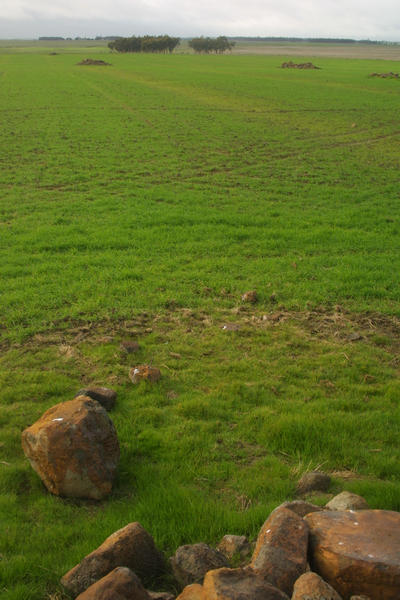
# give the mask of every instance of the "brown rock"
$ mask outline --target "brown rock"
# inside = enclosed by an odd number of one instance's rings
[[[310,555],[312,567],[345,598],[355,595],[365,593],[373,600],[398,600],[400,596],[400,513],[380,510],[362,510],[360,511],[326,511],[309,514],[305,518],[310,528]]]
[[[211,571],[206,574],[203,585],[205,600],[289,600],[288,596],[283,592],[267,582],[249,567],[235,569],[223,568]]]
[[[148,381],[154,383],[160,380],[161,376],[161,372],[158,368],[147,365],[140,365],[130,369],[129,373],[129,377],[132,383],[136,384],[142,381]]]
[[[243,302],[251,303],[255,304],[258,300],[258,295],[256,290],[251,290],[244,293],[241,298]]]
[[[347,491],[343,491],[343,492],[337,495],[333,498],[326,504],[326,508],[330,510],[342,511],[345,510],[360,510],[369,508],[368,504],[364,498],[356,494]]]
[[[83,395],[70,401],[58,404],[45,412],[39,420],[22,433],[22,443],[23,451],[49,491],[57,495],[84,498],[101,499],[110,493],[120,454],[118,441],[115,429],[106,411],[97,401]]]
[[[341,596],[327,583],[318,575],[312,572],[308,572],[300,576],[295,583],[293,590],[292,600],[342,600]]]
[[[204,595],[203,586],[199,584],[192,584],[187,586],[186,586],[176,600],[204,600]]]
[[[86,396],[98,401],[108,412],[114,407],[117,396],[117,394],[114,390],[104,387],[90,387],[81,389],[75,396],[75,398],[81,396]]]
[[[77,597],[76,600],[150,600],[149,596],[138,577],[128,568],[124,567],[117,567],[105,576],[91,586]]]
[[[217,548],[228,560],[233,558],[235,555],[243,559],[248,556],[251,552],[251,546],[248,540],[245,536],[231,535],[225,535],[220,542],[217,547]]]
[[[302,495],[307,494],[314,491],[319,491],[324,492],[328,490],[331,483],[331,479],[330,476],[322,472],[316,471],[312,471],[304,474],[299,481],[297,487],[297,494]]]
[[[60,582],[73,596],[81,593],[94,583],[106,575],[116,567],[123,566],[130,568],[141,577],[146,578],[156,577],[163,569],[163,559],[161,553],[156,549],[153,538],[139,523],[134,522],[117,531],[107,538],[98,548],[88,555],[77,565],[64,575]]]
[[[351,596],[350,600],[371,600],[369,596],[361,595],[353,595],[355,596]]]
[[[202,583],[204,577],[207,571],[221,567],[230,566],[224,555],[204,543],[198,543],[191,545],[185,545],[178,548],[175,554],[170,560],[173,572],[178,582],[183,586],[193,583]]]
[[[175,600],[175,596],[172,594],[168,592],[158,592],[147,590],[148,595],[150,596],[151,600]]]
[[[128,341],[122,341],[120,345],[121,350],[127,353],[128,354],[132,354],[137,352],[140,350],[140,346],[138,342],[134,341],[126,340]]]
[[[250,565],[256,572],[260,574],[269,582],[289,595],[292,593],[294,583],[299,576],[306,571],[307,561],[308,527],[304,520],[293,512],[285,508],[279,508],[274,511],[263,525],[257,539],[256,546]]]
[[[318,512],[325,509],[319,506],[300,500],[295,500],[293,501],[289,501],[285,502],[275,509],[276,510],[282,507],[295,512],[298,516],[303,517],[307,514],[314,512]]]

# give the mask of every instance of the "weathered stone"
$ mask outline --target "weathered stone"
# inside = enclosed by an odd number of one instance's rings
[[[350,600],[370,600],[372,599],[368,596],[364,595],[354,595],[352,596],[351,596]]]
[[[324,581],[320,576],[313,572],[309,572],[300,576],[295,583],[291,600],[342,600],[341,596],[336,592],[334,588]]]
[[[117,394],[114,390],[104,387],[90,387],[81,389],[74,397],[86,396],[98,401],[108,412],[114,407],[117,396]]]
[[[49,491],[57,495],[82,498],[102,499],[111,492],[113,479],[117,468],[120,453],[116,430],[105,409],[96,401],[85,396],[80,396],[70,401],[58,404],[45,412],[40,419],[22,433],[22,446],[25,454]]]
[[[153,538],[139,523],[134,522],[117,531],[107,538],[98,548],[88,555],[77,565],[64,575],[60,583],[72,594],[77,595],[85,590],[91,585],[106,575],[116,567],[123,566],[130,568],[141,578],[152,578],[158,575],[163,569],[163,559],[161,554],[155,546]]]
[[[264,580],[261,576],[257,575],[250,567],[234,569],[225,568],[209,571],[205,577],[203,587],[205,600],[289,600],[288,596],[283,592]]]
[[[172,594],[168,592],[159,592],[147,590],[148,595],[150,596],[151,600],[175,600],[175,596]]]
[[[150,600],[150,597],[139,579],[129,568],[123,567],[117,567],[86,590],[79,595],[75,600]]]
[[[314,512],[318,512],[324,509],[316,505],[300,500],[295,500],[293,501],[289,501],[285,502],[279,506],[275,510],[283,507],[296,513],[298,516],[303,517],[307,514]]]
[[[138,342],[129,340],[125,340],[127,341],[122,341],[120,345],[121,350],[127,353],[128,354],[132,354],[137,352],[140,350],[140,346]]]
[[[204,600],[204,595],[203,586],[199,584],[191,584],[186,586],[176,600]]]
[[[312,569],[317,572],[345,598],[364,593],[373,600],[399,600],[400,594],[400,513],[380,510],[362,510],[360,511],[326,511],[309,514],[305,518],[310,528],[310,556]]]
[[[328,490],[331,483],[331,479],[330,476],[322,472],[316,471],[312,471],[304,474],[299,481],[297,487],[297,492],[300,496],[311,492],[316,491],[324,492]]]
[[[160,380],[161,376],[161,372],[158,368],[147,365],[140,365],[130,369],[129,373],[129,377],[132,383],[136,384],[142,381],[148,381],[154,383]]]
[[[251,290],[244,293],[241,298],[243,302],[251,303],[255,304],[258,300],[258,295],[256,290]]]
[[[229,566],[229,563],[223,554],[204,543],[198,543],[191,545],[185,545],[178,548],[174,556],[170,559],[174,575],[179,583],[184,586],[194,583],[202,583],[204,577],[207,571],[221,567]]]
[[[368,504],[364,498],[356,494],[347,491],[343,491],[343,492],[337,495],[333,498],[326,504],[326,508],[330,510],[340,511],[347,510],[360,510],[369,508]]]
[[[306,571],[307,563],[308,526],[304,520],[293,512],[285,508],[280,508],[273,511],[262,527],[258,536],[256,545],[250,565],[254,570],[260,574],[269,582],[289,595],[292,593],[294,583],[299,576]]]
[[[235,556],[239,556],[242,560],[251,553],[251,546],[248,540],[245,536],[231,535],[225,535],[220,542],[216,548],[229,560]]]

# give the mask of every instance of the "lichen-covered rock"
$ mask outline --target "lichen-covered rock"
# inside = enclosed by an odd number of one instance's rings
[[[118,439],[114,426],[106,411],[97,401],[85,396],[80,396],[70,401],[58,404],[45,412],[42,417],[22,433],[22,443],[23,451],[49,491],[54,494],[67,497],[101,499],[111,492],[113,479],[116,472],[120,454]]]
[[[283,592],[264,580],[261,576],[257,575],[250,567],[233,569],[225,568],[209,571],[205,577],[203,586],[204,600],[289,600],[288,596]]]
[[[343,491],[343,492],[337,495],[333,498],[326,504],[326,508],[330,510],[342,511],[345,510],[360,510],[369,508],[368,504],[364,498],[356,494],[347,491]]]
[[[300,576],[300,577],[295,583],[291,600],[342,600],[341,596],[336,592],[334,588],[327,583],[317,574],[313,572],[309,572]]]
[[[299,576],[306,571],[307,563],[308,527],[305,521],[295,513],[282,507],[273,511],[261,528],[250,565],[254,570],[260,574],[269,582],[287,594],[291,595],[294,583]]]
[[[104,387],[88,387],[80,390],[74,397],[82,396],[86,396],[98,401],[104,408],[108,411],[112,410],[116,402],[117,394],[114,390]]]
[[[331,483],[331,477],[325,473],[318,471],[312,471],[304,474],[299,481],[297,487],[297,493],[300,495],[304,495],[316,491],[324,492],[328,490]]]
[[[310,529],[310,558],[312,568],[339,593],[346,599],[353,595],[365,594],[373,600],[399,600],[400,596],[400,513],[381,510],[367,510],[353,511],[324,511],[310,514],[305,517]]]
[[[161,377],[161,373],[158,368],[147,365],[139,365],[130,369],[129,373],[129,377],[133,384],[137,384],[143,381],[147,381],[153,383],[159,381]]]
[[[251,546],[246,536],[230,535],[229,534],[224,536],[218,545],[217,550],[219,551],[229,560],[236,556],[240,557],[242,559],[246,558],[251,552]]]
[[[127,567],[143,579],[153,578],[160,574],[163,569],[164,563],[162,555],[155,546],[152,536],[139,523],[134,522],[117,531],[107,538],[98,548],[88,555],[77,565],[62,577],[61,583],[70,593],[76,596],[117,567],[122,566]]]
[[[92,585],[75,599],[78,600],[150,600],[150,596],[143,586],[139,578],[129,569],[125,567],[117,567],[108,574]]]
[[[223,554],[204,543],[199,543],[191,545],[185,545],[178,548],[175,554],[170,560],[173,572],[177,580],[183,587],[193,583],[202,583],[205,575],[209,570],[216,569],[223,567],[229,566],[227,559]]]

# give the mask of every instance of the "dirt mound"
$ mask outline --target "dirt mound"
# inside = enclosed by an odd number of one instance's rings
[[[319,69],[321,68],[314,65],[314,64],[310,62],[296,64],[291,61],[287,62],[282,63],[281,68],[287,68],[308,69]]]
[[[87,66],[93,65],[98,66],[111,66],[110,63],[108,63],[102,60],[97,60],[88,58],[83,60],[79,63],[76,64],[80,65]]]
[[[387,72],[389,73],[372,73],[368,76],[371,77],[385,78],[396,79],[400,79],[400,77],[399,73]]]

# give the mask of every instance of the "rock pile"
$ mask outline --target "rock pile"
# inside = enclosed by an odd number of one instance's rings
[[[289,62],[283,62],[281,66],[281,68],[286,68],[307,69],[320,69],[320,67],[315,66],[313,63],[309,62],[296,64],[291,61],[287,61]]]

